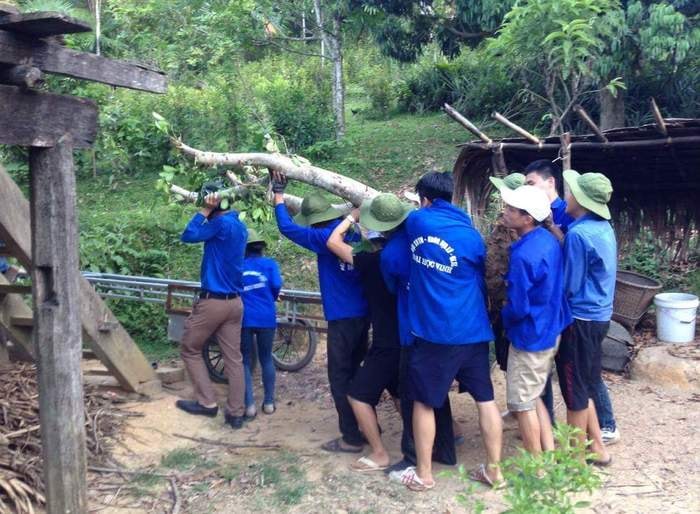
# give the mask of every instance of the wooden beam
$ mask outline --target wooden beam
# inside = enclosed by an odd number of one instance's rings
[[[609,141],[598,126],[581,105],[577,105],[572,108],[577,114],[589,127],[595,134],[599,141],[606,143]]]
[[[473,134],[481,139],[485,144],[490,144],[494,142],[477,127],[449,104],[445,103],[443,108],[446,113],[447,114]]]
[[[498,112],[494,112],[492,116],[495,120],[519,134],[524,137],[530,141],[534,144],[541,145],[542,141],[538,138],[529,132],[506,118]]]
[[[31,12],[33,13],[15,14],[11,14],[0,17],[0,30],[4,30],[24,34],[37,38],[65,34],[89,32],[93,30],[88,24],[59,12]]]
[[[75,97],[33,91],[14,86],[0,85],[0,144],[40,147],[50,147],[55,145],[60,137],[67,133],[71,135],[76,148],[90,148],[95,140],[97,132],[98,109],[93,101]]]
[[[0,68],[0,83],[18,86],[26,88],[37,88],[44,85],[43,73],[37,68],[24,64],[26,65],[11,66],[4,68]]]
[[[83,333],[90,347],[117,379],[121,387],[127,391],[147,393],[153,390],[153,384],[157,379],[154,371],[145,357],[136,344],[120,324],[109,332],[99,331],[103,323],[117,324],[118,320],[86,279],[79,275],[80,300],[80,311]],[[32,251],[29,204],[21,191],[4,169],[0,165],[0,233],[0,237],[23,266],[28,269],[32,267],[31,255]]]
[[[29,63],[47,73],[51,73],[123,87],[157,93],[165,93],[167,89],[167,77],[163,72],[149,68],[146,65],[108,59],[92,54],[71,50],[64,47],[44,40],[27,38],[0,29],[0,63],[14,65]]]
[[[56,146],[51,148],[31,148],[29,154],[31,181],[31,195],[33,263],[32,273],[35,325],[33,332],[38,364],[39,408],[47,512],[51,514],[66,513],[82,513],[87,511],[85,416],[83,397],[81,362],[82,348],[79,308],[79,269],[75,179],[73,169],[73,150],[70,135],[58,140]]]
[[[656,102],[654,98],[651,98],[650,102],[652,111],[655,121],[656,126],[659,133],[668,138],[668,133],[665,121]]]
[[[661,139],[626,141],[611,141],[607,143],[597,142],[572,142],[571,147],[572,151],[576,149],[583,150],[590,150],[644,148],[649,148],[665,146],[672,146],[682,144],[700,144],[700,136],[685,136],[681,137],[667,138]],[[533,145],[528,143],[502,142],[502,149],[533,150]],[[478,148],[484,150],[491,150],[489,146],[482,143],[473,142],[471,143],[465,143],[457,146],[464,147]],[[560,144],[556,143],[543,143],[535,150],[552,150],[556,151],[560,148]]]

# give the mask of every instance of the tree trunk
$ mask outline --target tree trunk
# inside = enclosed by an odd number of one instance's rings
[[[345,120],[344,99],[345,101],[343,66],[342,45],[342,17],[338,14],[333,12],[332,19],[332,29],[325,26],[324,16],[321,5],[321,0],[314,0],[314,8],[317,26],[321,40],[321,52],[322,56],[327,52],[330,59],[333,65],[332,74],[332,107],[334,115],[336,139],[341,139],[345,134]]]
[[[338,17],[334,17],[332,35],[328,37],[330,53],[333,64],[332,93],[332,105],[335,121],[336,135],[336,139],[341,139],[345,134],[345,111],[344,104],[345,96],[344,87],[343,62],[341,36],[341,22]]]
[[[613,96],[608,89],[604,88],[599,92],[600,113],[599,126],[603,131],[614,128],[625,127],[625,106],[624,91],[618,89],[616,97]]]

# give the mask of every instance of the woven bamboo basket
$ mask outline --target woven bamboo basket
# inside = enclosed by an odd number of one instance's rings
[[[654,297],[662,288],[662,284],[656,280],[646,276],[630,271],[618,271],[617,274],[612,318],[626,327],[630,330],[634,329],[648,309],[652,302]]]

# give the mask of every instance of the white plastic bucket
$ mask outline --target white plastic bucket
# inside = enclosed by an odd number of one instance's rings
[[[689,343],[693,341],[695,337],[695,332],[697,308],[700,303],[699,299],[696,295],[681,293],[661,293],[654,296],[654,303],[656,307],[657,337],[658,340],[670,343]]]

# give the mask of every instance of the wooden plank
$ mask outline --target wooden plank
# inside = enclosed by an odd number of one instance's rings
[[[15,326],[11,322],[12,318],[16,318],[21,317],[25,318],[33,316],[31,308],[27,305],[21,296],[14,294],[8,294],[0,298],[0,325],[18,350],[19,350],[24,360],[35,360],[35,354],[32,339],[32,333],[31,328]],[[5,286],[9,285],[9,281],[0,273],[0,285]]]
[[[4,30],[28,35],[34,37],[44,37],[62,34],[80,33],[93,31],[88,24],[59,12],[31,12],[33,13],[15,14],[6,15],[0,18],[0,30]]]
[[[89,346],[125,390],[145,393],[143,389],[148,383],[157,380],[154,370],[138,347],[88,281],[80,276],[80,292],[81,298],[80,309],[84,332],[87,336]],[[109,325],[112,329],[108,332],[99,330],[105,325]]]
[[[0,63],[15,65],[29,63],[45,72],[58,74],[123,87],[157,93],[165,93],[167,89],[167,77],[164,72],[150,68],[143,64],[132,63],[124,61],[112,60],[93,54],[78,52],[44,40],[32,39],[0,29]]]
[[[14,284],[4,284],[0,283],[0,295],[11,294],[15,294],[24,295],[31,294],[32,290],[31,286],[22,285]]]
[[[31,310],[29,315],[14,315],[10,317],[10,325],[18,327],[28,327],[30,328],[34,326],[34,320]]]
[[[119,323],[88,281],[80,276],[79,281],[81,304],[80,310],[83,333],[90,348],[114,375],[124,390],[146,394],[158,388],[153,386],[157,378],[148,361],[135,343],[121,325],[108,332],[101,332],[99,328],[101,323]],[[0,237],[22,265],[28,269],[32,267],[31,256],[31,246],[30,211],[29,204],[21,191],[4,169],[0,167]]]
[[[36,349],[43,465],[48,514],[87,512],[85,413],[84,408],[81,364],[82,346],[79,307],[79,269],[75,179],[73,169],[73,150],[70,135],[58,141],[56,146],[51,148],[30,148],[29,155],[31,182],[31,218],[33,257],[32,279],[35,304],[34,308],[35,324],[33,332],[34,345]]]
[[[98,108],[92,100],[74,97],[38,92],[14,86],[0,85],[0,144],[42,147],[51,147],[65,134],[70,134],[73,138],[75,148],[88,148],[92,146],[97,134]]]

